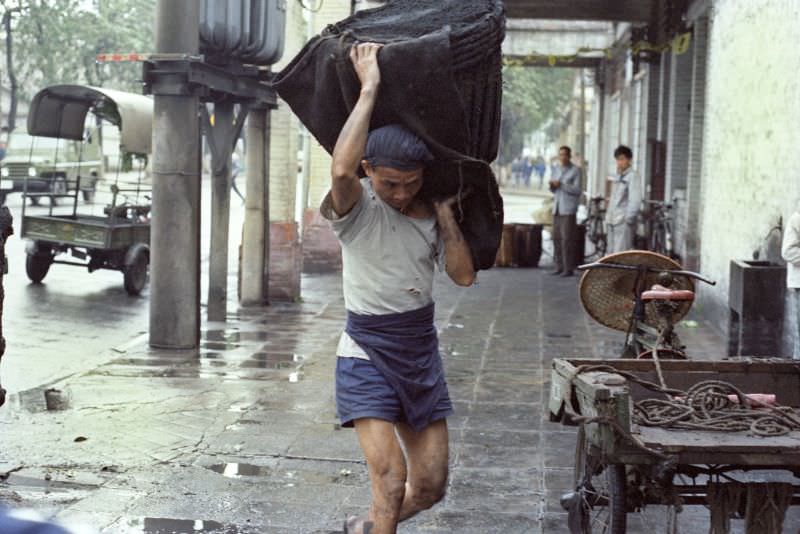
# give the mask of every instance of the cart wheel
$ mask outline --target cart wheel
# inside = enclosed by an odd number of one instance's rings
[[[575,463],[575,495],[579,502],[569,508],[569,525],[580,525],[581,531],[585,534],[600,532],[607,534],[625,534],[627,520],[626,493],[626,477],[625,466],[621,464],[610,464],[604,467],[600,461],[599,457],[590,450],[591,446],[586,438],[583,426],[580,426],[577,436]]]
[[[133,296],[139,295],[144,288],[147,282],[149,266],[149,255],[146,248],[140,248],[134,254],[132,259],[125,267],[123,271],[124,275],[124,286],[127,293]]]
[[[26,271],[27,275],[32,282],[38,284],[44,279],[49,270],[49,268],[53,261],[53,257],[49,255],[33,254],[28,254],[26,260]]]

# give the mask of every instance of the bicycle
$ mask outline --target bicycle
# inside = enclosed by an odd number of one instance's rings
[[[645,251],[628,251],[607,256],[597,262],[579,266],[577,270],[586,272],[581,280],[580,293],[583,304],[589,314],[605,326],[626,332],[625,343],[621,354],[621,358],[687,359],[685,348],[675,330],[675,326],[688,312],[694,300],[694,280],[701,281],[710,285],[717,284],[697,273],[684,270],[674,260],[662,255]]]
[[[606,209],[605,205],[606,201],[603,197],[598,196],[590,198],[588,208],[588,215],[583,224],[586,230],[586,236],[589,241],[593,245],[594,249],[587,257],[601,257],[605,255],[607,248],[607,236],[605,230],[605,223],[604,221]]]
[[[647,233],[647,250],[675,259],[673,247],[673,233],[671,212],[673,208],[672,204],[665,203],[662,201],[646,201],[648,208],[644,215],[644,219]]]

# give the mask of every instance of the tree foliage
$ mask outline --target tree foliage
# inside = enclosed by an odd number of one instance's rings
[[[148,52],[154,50],[154,22],[155,0],[0,0],[3,9],[14,9],[12,35],[14,41],[13,58],[22,98],[29,98],[43,86],[60,83],[82,83],[117,88],[136,92],[140,90],[141,65],[136,63],[124,64],[100,65],[95,62],[96,54],[114,52]]]
[[[570,69],[505,66],[503,73],[503,83],[504,87],[500,135],[500,151],[499,158],[501,163],[507,163],[520,154],[524,145],[525,137],[543,125],[550,119],[558,115],[570,98],[574,73]]]

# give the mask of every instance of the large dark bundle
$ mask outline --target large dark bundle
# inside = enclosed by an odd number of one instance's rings
[[[433,200],[471,189],[471,193],[460,205],[457,214],[462,231],[470,246],[476,268],[487,269],[494,264],[502,230],[503,208],[496,180],[488,163],[496,157],[500,125],[501,73],[501,43],[504,37],[505,19],[502,3],[498,0],[394,0],[380,8],[362,11],[328,28],[320,35],[312,39],[274,81],[278,92],[327,151],[332,152],[339,133],[358,97],[360,85],[349,58],[350,49],[354,42],[374,41],[386,44],[379,55],[382,82],[370,128],[396,123],[403,124],[424,139],[438,160],[426,170],[425,193]]]

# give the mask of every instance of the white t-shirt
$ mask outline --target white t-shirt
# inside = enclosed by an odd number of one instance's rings
[[[331,193],[327,195],[320,208],[322,215],[329,220],[342,246],[343,270],[343,289],[346,309],[362,315],[378,315],[405,312],[421,308],[431,303],[434,271],[437,264],[444,266],[444,247],[440,237],[435,217],[416,219],[404,215],[380,199],[374,191],[369,177],[361,180],[363,193],[361,198],[345,216],[339,217],[332,208]],[[364,351],[343,331],[337,350],[337,356],[368,358]]]

